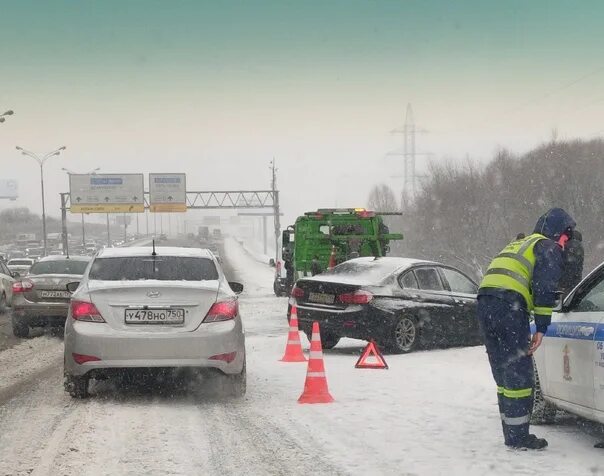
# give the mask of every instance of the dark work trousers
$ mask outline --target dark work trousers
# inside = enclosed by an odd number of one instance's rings
[[[512,446],[517,445],[529,435],[529,421],[532,410],[534,384],[532,359],[528,354],[530,339],[529,314],[524,307],[490,295],[481,295],[478,299],[477,313],[493,376],[497,386],[497,393],[505,443]]]

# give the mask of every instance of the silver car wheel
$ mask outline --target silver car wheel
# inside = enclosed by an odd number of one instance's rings
[[[403,351],[407,351],[411,350],[415,342],[417,336],[415,323],[411,319],[407,317],[402,317],[398,322],[395,328],[394,332],[394,336],[397,346]]]

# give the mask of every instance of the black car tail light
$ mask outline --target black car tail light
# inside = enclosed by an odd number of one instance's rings
[[[362,290],[358,290],[353,293],[347,293],[338,295],[337,298],[338,302],[345,304],[367,304],[373,300],[373,294],[367,291]]]
[[[291,297],[296,298],[303,298],[305,294],[304,290],[301,288],[297,286],[296,286],[292,289],[291,293]]]

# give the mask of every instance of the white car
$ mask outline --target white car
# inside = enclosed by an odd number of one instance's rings
[[[8,261],[7,265],[9,270],[13,273],[18,273],[19,276],[25,276],[29,271],[35,262],[32,258],[15,258]]]
[[[14,273],[11,271],[9,269],[4,261],[0,261],[0,313],[5,312],[7,307],[12,305],[13,296],[12,287],[15,280],[14,277]]]
[[[542,344],[535,354],[537,388],[535,394],[535,406],[532,419],[534,423],[547,423],[553,421],[558,408],[584,418],[604,424],[604,262],[576,286],[563,301],[562,305],[553,313],[552,320]]]

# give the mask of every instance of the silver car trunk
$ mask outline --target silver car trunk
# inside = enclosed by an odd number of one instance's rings
[[[51,303],[58,302],[69,302],[71,294],[66,287],[68,283],[81,280],[82,275],[50,274],[46,275],[30,275],[25,280],[33,283],[33,288],[24,293],[24,297],[31,302],[47,302]]]
[[[91,300],[109,326],[117,330],[136,332],[164,333],[187,332],[197,329],[207,314],[212,305],[216,302],[219,289],[219,280],[197,282],[185,281],[160,281],[152,280],[130,281],[100,281],[94,280],[88,282],[88,289]],[[172,324],[165,324],[160,322],[148,323],[126,323],[126,311],[133,312],[140,309],[149,310],[160,310],[170,309],[179,312],[184,311],[184,323]]]

